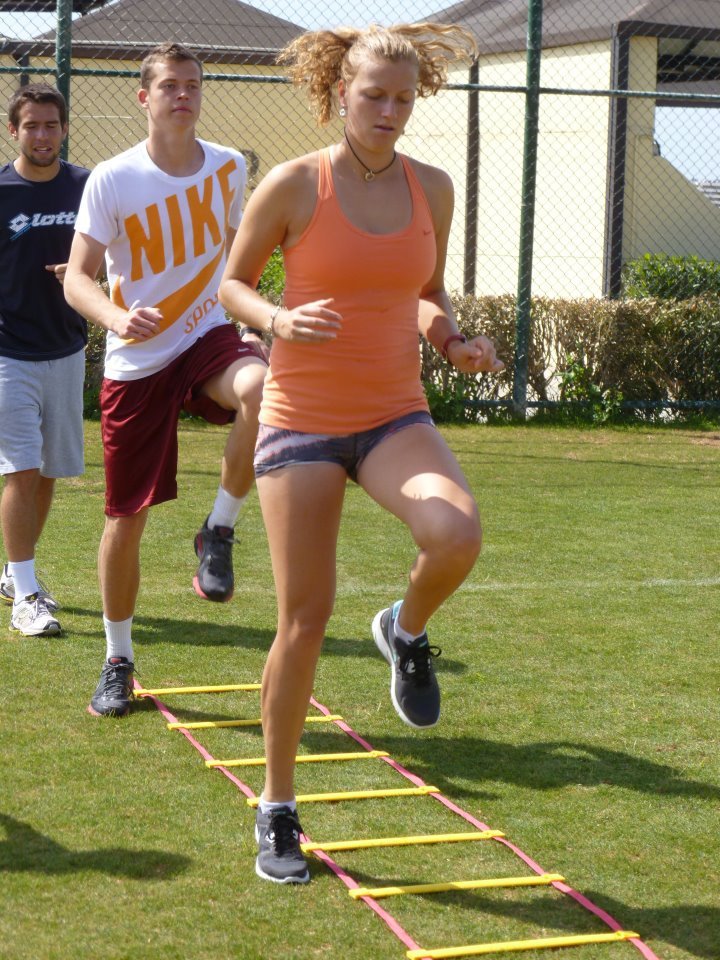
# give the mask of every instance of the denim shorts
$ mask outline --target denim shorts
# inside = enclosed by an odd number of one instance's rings
[[[407,427],[416,424],[435,425],[428,411],[417,411],[402,416],[372,429],[342,436],[306,433],[260,424],[254,459],[255,476],[260,477],[273,470],[288,466],[320,462],[336,463],[344,469],[349,477],[356,482],[359,469],[365,458],[380,442]]]
[[[61,359],[34,361],[0,357],[0,476],[38,468],[43,477],[58,478],[81,475],[84,469],[83,428],[83,388],[85,369],[85,351],[83,349]]]

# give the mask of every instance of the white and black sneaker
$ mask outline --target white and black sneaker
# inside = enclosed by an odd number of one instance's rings
[[[13,605],[10,628],[18,631],[25,636],[45,636],[56,635],[61,632],[61,625],[49,610],[45,600],[39,593],[34,593]]]
[[[8,604],[14,603],[15,597],[15,588],[14,579],[9,570],[9,565],[5,563],[0,574],[0,600]],[[48,610],[53,613],[60,609],[60,604],[49,592],[43,583],[38,578],[39,595],[43,599]]]
[[[267,813],[262,813],[259,808],[256,815],[255,836],[259,846],[255,869],[259,877],[279,884],[298,883],[303,884],[308,882],[310,878],[306,860],[300,848],[300,837],[302,829],[296,812],[286,805],[272,809]]]
[[[400,718],[411,727],[418,729],[432,727],[437,723],[440,713],[440,692],[432,662],[442,651],[437,647],[430,647],[426,633],[409,643],[395,636],[394,626],[401,604],[399,600],[393,607],[382,610],[375,616],[372,625],[372,632],[377,647],[391,668],[391,680],[390,687],[392,703]]]

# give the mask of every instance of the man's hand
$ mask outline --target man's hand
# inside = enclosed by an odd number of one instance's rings
[[[161,311],[154,307],[143,307],[138,303],[132,305],[128,311],[119,319],[113,323],[112,330],[123,340],[131,342],[139,342],[149,340],[160,332],[160,325],[163,319]]]
[[[67,267],[67,263],[62,263],[60,264],[52,264],[44,266],[46,270],[53,273],[60,284],[63,284]]]

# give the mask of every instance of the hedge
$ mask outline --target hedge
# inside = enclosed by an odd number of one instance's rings
[[[581,299],[575,300],[533,299],[527,398],[544,403],[558,402],[564,406],[556,416],[599,421],[635,418],[650,419],[688,416],[682,408],[701,401],[720,401],[720,304],[715,296],[709,294],[680,301],[659,299],[625,300]],[[487,401],[507,400],[511,396],[515,331],[515,298],[511,295],[496,297],[453,297],[459,327],[468,338],[483,333],[492,339],[507,368],[500,374],[473,376],[460,374],[424,341],[421,346],[422,377],[434,417],[439,422],[475,422],[507,416],[506,408],[490,406]],[[93,327],[89,335],[85,400],[86,417],[97,416],[97,393],[102,373],[104,333]],[[641,401],[655,406],[639,411],[625,409],[625,401]],[[663,413],[658,410],[660,404],[677,404]]]
[[[546,404],[558,402],[566,407],[560,414],[593,421],[686,416],[683,408],[699,401],[720,401],[720,304],[715,296],[709,294],[680,301],[653,299],[615,301],[599,299],[558,300],[547,298],[532,299],[528,379],[528,399]],[[501,375],[464,376],[451,368],[425,343],[422,348],[422,375],[437,420],[474,421],[488,418],[487,402],[509,398],[512,391],[516,299],[509,295],[500,297],[453,297],[459,328],[469,337],[482,333],[494,340],[499,355],[507,364]],[[648,404],[645,410],[628,409],[628,401]]]

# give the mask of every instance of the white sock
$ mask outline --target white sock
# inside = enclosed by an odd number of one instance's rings
[[[280,807],[288,807],[295,813],[297,809],[297,805],[294,796],[291,800],[278,802],[274,802],[265,800],[263,795],[261,795],[258,806],[261,813],[266,814]]]
[[[130,662],[134,661],[132,642],[131,638],[132,616],[122,621],[110,621],[103,615],[106,640],[106,658],[117,657],[126,657]]]
[[[220,485],[218,489],[215,501],[206,525],[211,529],[218,527],[234,527],[242,507],[247,497],[235,497],[230,494]]]
[[[411,643],[425,633],[425,628],[418,634],[412,634],[400,626],[399,622],[399,615],[401,604],[400,602],[393,607],[393,620],[394,618],[393,628],[395,636],[407,643]]]
[[[15,603],[19,603],[29,596],[33,595],[39,591],[39,586],[36,579],[34,558],[29,560],[15,563],[10,561],[8,564],[8,571],[14,582],[15,598]]]

